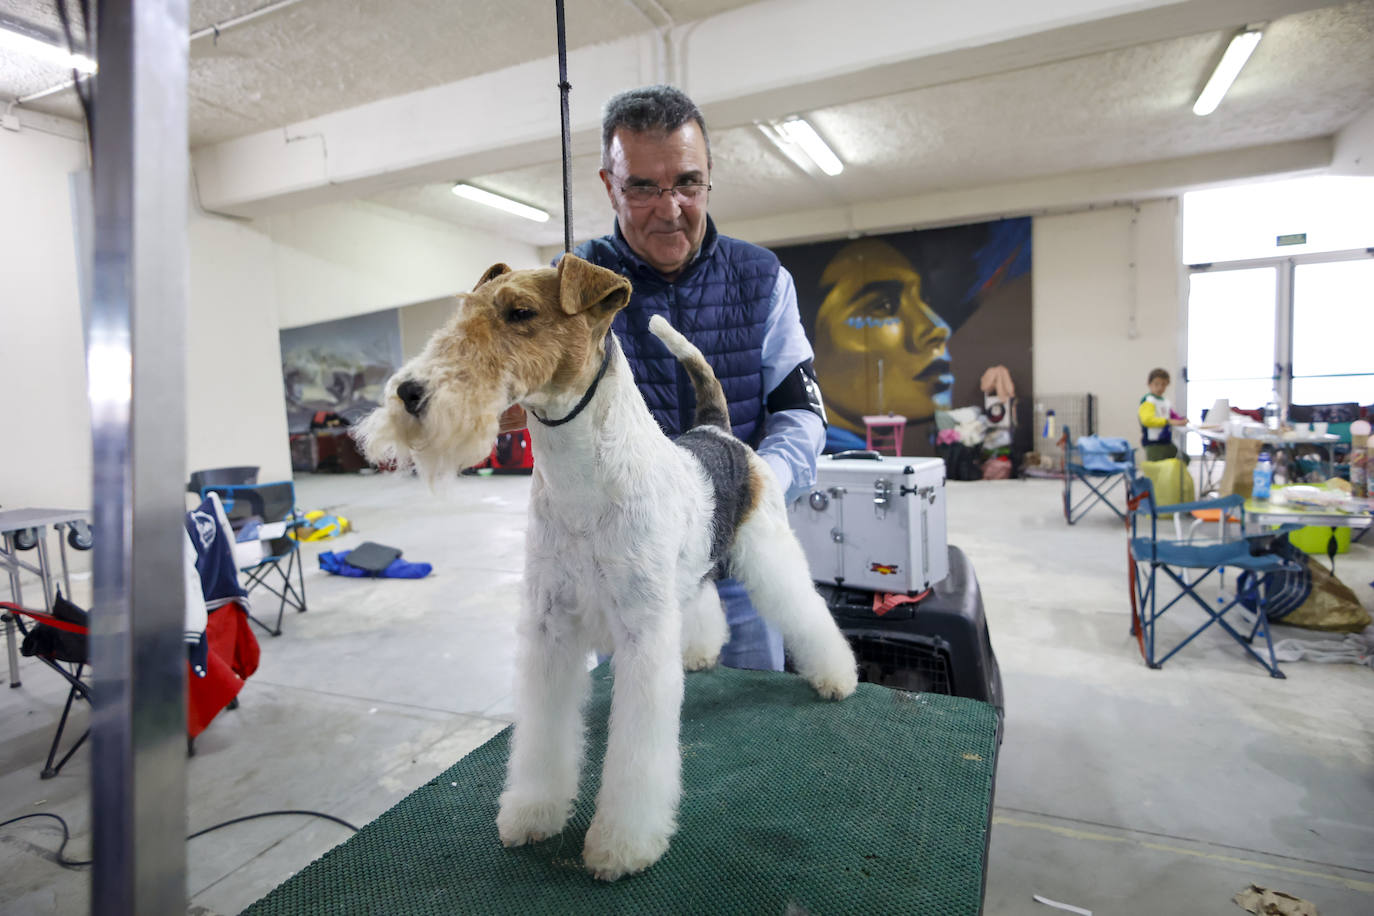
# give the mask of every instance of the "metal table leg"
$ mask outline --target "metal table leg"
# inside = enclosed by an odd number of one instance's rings
[[[5,532],[3,536],[5,556],[5,564],[8,575],[13,603],[22,605],[23,601],[18,562],[16,557],[15,532]],[[17,688],[21,686],[19,671],[19,657],[15,623],[8,614],[4,619],[10,687]]]

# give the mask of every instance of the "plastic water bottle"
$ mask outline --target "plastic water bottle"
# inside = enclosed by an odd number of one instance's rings
[[[1289,461],[1287,451],[1279,448],[1274,459],[1274,466],[1271,480],[1273,487],[1283,487],[1290,483]]]
[[[1252,497],[1257,500],[1269,500],[1273,475],[1273,464],[1267,451],[1260,454],[1253,472],[1252,485]]]
[[[1276,394],[1266,403],[1263,413],[1265,426],[1272,431],[1279,431],[1281,424],[1281,410]]]

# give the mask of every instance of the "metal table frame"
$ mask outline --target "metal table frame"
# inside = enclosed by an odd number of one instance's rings
[[[1331,528],[1331,534],[1328,542],[1327,555],[1334,573],[1336,549],[1336,529],[1342,527],[1357,529],[1370,528],[1374,523],[1374,512],[1349,512],[1332,509],[1327,510],[1313,509],[1250,499],[1244,505],[1246,528],[1258,528],[1288,524]]]
[[[1224,430],[1204,428],[1189,425],[1179,428],[1185,433],[1196,433],[1204,442],[1200,472],[1199,493],[1211,492],[1216,464],[1225,460],[1226,445],[1230,437]],[[1272,446],[1289,446],[1312,445],[1325,449],[1327,478],[1334,476],[1334,449],[1344,441],[1339,435],[1327,433],[1283,434],[1267,432],[1261,435],[1236,437],[1260,442]],[[1217,443],[1222,449],[1221,457],[1209,457],[1206,447],[1206,443]]]

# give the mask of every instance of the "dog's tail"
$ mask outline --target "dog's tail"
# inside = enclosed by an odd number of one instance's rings
[[[675,329],[660,315],[654,315],[649,322],[649,330],[661,340],[681,363],[691,379],[696,396],[695,426],[712,425],[727,431],[731,430],[727,401],[722,388],[712,368],[698,348]]]

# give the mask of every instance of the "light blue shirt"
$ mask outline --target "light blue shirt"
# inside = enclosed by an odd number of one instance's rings
[[[766,415],[763,438],[757,450],[774,471],[789,503],[810,488],[816,480],[817,460],[825,444],[825,426],[818,414],[806,409],[792,409]],[[779,267],[766,322],[761,355],[765,398],[801,363],[815,356],[801,324],[794,280],[785,268]]]

